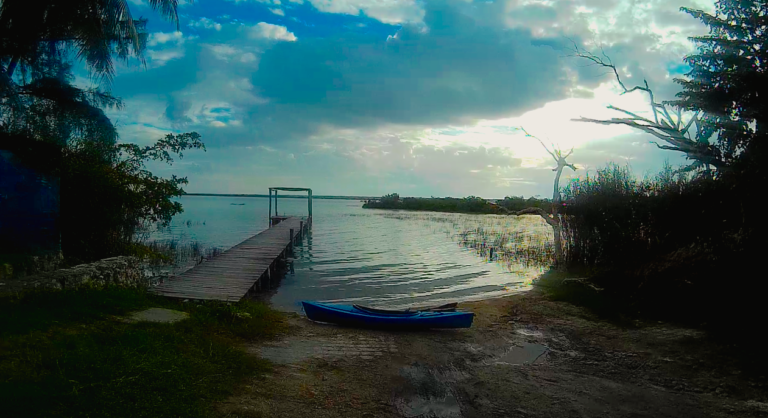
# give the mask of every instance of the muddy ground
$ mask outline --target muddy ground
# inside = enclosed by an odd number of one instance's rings
[[[472,329],[419,332],[372,331],[317,324],[295,314],[289,318],[293,330],[279,340],[246,348],[276,364],[271,374],[257,377],[237,395],[219,406],[223,415],[231,417],[655,417],[768,417],[768,382],[764,376],[747,375],[729,357],[728,347],[710,340],[703,332],[659,323],[637,323],[629,329],[603,321],[583,309],[564,302],[553,302],[535,290],[527,293],[489,301],[461,304],[459,308],[477,313]]]

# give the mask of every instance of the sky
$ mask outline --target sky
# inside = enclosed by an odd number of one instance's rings
[[[146,68],[133,61],[117,63],[111,92],[124,100],[125,108],[106,112],[117,126],[121,141],[147,145],[170,133],[199,132],[208,151],[189,151],[171,166],[150,165],[155,174],[188,176],[190,193],[265,193],[270,186],[311,187],[316,195],[376,196],[396,192],[403,196],[482,196],[551,196],[554,162],[537,140],[525,136],[520,127],[550,145],[574,152],[568,160],[580,169],[564,172],[560,185],[612,162],[629,165],[637,176],[658,171],[667,159],[672,165],[686,162],[679,153],[657,149],[649,135],[624,127],[570,121],[580,117],[603,119],[622,116],[606,108],[609,104],[650,116],[648,97],[642,91],[623,96],[613,74],[572,55],[572,42],[595,53],[601,49],[616,63],[628,88],[647,80],[659,100],[673,99],[680,87],[672,81],[687,71],[682,58],[696,49],[687,37],[706,34],[706,26],[678,9],[682,6],[713,12],[713,1],[689,0],[440,0],[213,0],[179,1],[179,30],[141,0],[128,0],[133,16],[149,18]]]

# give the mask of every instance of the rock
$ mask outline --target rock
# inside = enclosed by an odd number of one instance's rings
[[[144,270],[140,260],[134,257],[112,257],[88,264],[79,265],[66,269],[62,269],[27,277],[21,280],[23,287],[28,288],[51,289],[101,288],[107,286],[132,287],[148,287],[149,279],[144,275]]]

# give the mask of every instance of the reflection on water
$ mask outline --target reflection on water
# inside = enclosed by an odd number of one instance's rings
[[[361,209],[361,203],[352,200],[314,200],[313,226],[302,245],[296,247],[293,272],[286,275],[271,300],[277,309],[300,311],[300,300],[351,302],[378,306],[399,307],[456,301],[474,300],[499,296],[529,288],[532,280],[544,272],[551,257],[552,231],[542,220],[535,216],[515,217],[373,210]],[[207,245],[228,248],[267,227],[268,199],[261,198],[189,197],[180,198],[185,210],[168,230],[154,233],[153,239],[197,240]],[[306,199],[280,199],[281,214],[306,215]]]

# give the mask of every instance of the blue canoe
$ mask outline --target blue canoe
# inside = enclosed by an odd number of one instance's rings
[[[408,328],[469,328],[473,322],[474,314],[470,312],[418,311],[389,311],[363,307],[356,305],[348,305],[326,304],[314,302],[302,301],[304,310],[308,318],[314,321],[349,325],[373,327]]]

